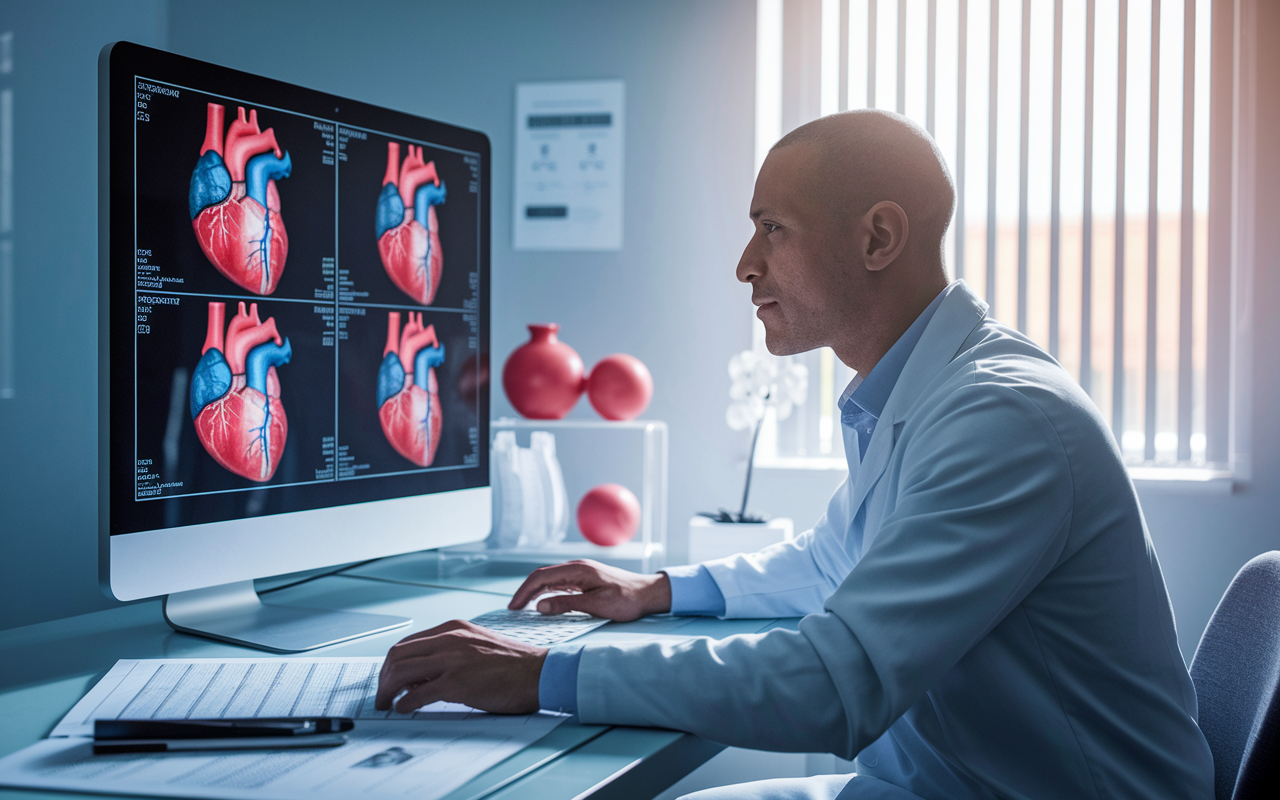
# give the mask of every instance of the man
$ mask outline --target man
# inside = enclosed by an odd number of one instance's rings
[[[881,798],[1212,798],[1212,758],[1196,723],[1196,697],[1177,645],[1168,598],[1136,498],[1114,441],[1091,402],[1054,360],[1019,333],[996,322],[963,282],[946,283],[942,249],[955,191],[936,146],[920,128],[899,115],[866,110],[823,118],[794,131],[776,145],[760,171],[750,213],[756,230],[737,267],[737,278],[750,284],[771,352],[787,355],[826,345],[858,374],[840,401],[849,477],[811,532],[765,550],[644,577],[584,561],[537,570],[512,598],[517,608],[554,589],[577,592],[538,601],[545,614],[577,609],[620,620],[666,611],[739,617],[804,616],[797,631],[669,643],[538,648],[515,644],[466,623],[449,623],[393,646],[383,670],[378,703],[408,709],[440,698],[513,713],[543,706],[576,711],[583,722],[665,726],[735,746],[856,756],[859,774],[731,788],[734,795]]]

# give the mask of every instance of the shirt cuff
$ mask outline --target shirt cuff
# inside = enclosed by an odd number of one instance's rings
[[[705,566],[698,564],[667,568],[662,571],[668,576],[671,590],[671,613],[675,615],[724,617],[726,610],[726,602],[723,593]]]
[[[577,680],[582,651],[582,644],[555,645],[549,649],[540,674],[539,687],[539,704],[542,709],[567,713],[577,713]]]

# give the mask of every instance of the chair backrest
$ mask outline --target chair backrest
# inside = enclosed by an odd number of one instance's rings
[[[1280,781],[1280,585],[1280,551],[1272,551],[1253,558],[1235,576],[1209,622],[1196,651],[1190,670],[1198,696],[1198,721],[1212,751],[1215,769],[1215,792],[1217,800],[1247,800],[1260,797],[1275,798]]]

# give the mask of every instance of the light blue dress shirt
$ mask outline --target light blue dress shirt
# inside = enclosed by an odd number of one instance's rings
[[[925,329],[948,291],[944,290],[926,308],[864,379],[862,375],[856,375],[838,400],[843,428],[857,438],[859,462],[863,459],[879,418],[897,380]],[[685,616],[724,616],[726,609],[725,597],[707,569],[700,564],[665,568],[671,585],[672,602],[671,614]],[[582,648],[581,644],[568,643],[550,648],[540,676],[539,699],[541,708],[571,713],[576,711],[577,678]],[[866,520],[865,503],[856,514],[849,533],[860,545]]]

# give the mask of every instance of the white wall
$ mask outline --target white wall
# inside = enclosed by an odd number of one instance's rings
[[[95,465],[96,195],[96,58],[103,43],[126,39],[313,88],[483,130],[493,142],[493,367],[497,375],[507,354],[527,338],[526,322],[555,321],[588,365],[610,352],[630,352],[647,363],[655,376],[656,394],[646,416],[668,421],[671,446],[670,515],[674,550],[684,553],[685,521],[694,511],[731,503],[738,489],[734,463],[744,455],[749,441],[723,424],[728,358],[750,340],[749,293],[732,275],[750,229],[747,213],[752,184],[755,16],[753,3],[740,0],[648,1],[642,3],[554,2],[318,2],[116,3],[105,9],[95,2],[55,2],[6,6],[0,30],[16,30],[18,249],[18,399],[0,405],[0,499],[4,554],[0,561],[0,628],[94,610],[109,605],[97,589]],[[628,109],[624,249],[600,254],[514,253],[511,244],[511,181],[514,86],[518,81],[615,78],[626,80]],[[514,414],[498,388],[493,394],[494,416]],[[595,416],[584,399],[573,416]]]
[[[279,4],[228,1],[212,19],[196,6],[173,6],[170,43],[174,52],[485,131],[493,144],[492,365],[496,377],[508,353],[528,338],[526,323],[554,321],[588,366],[616,351],[634,354],[651,368],[657,389],[646,415],[670,424],[670,525],[675,552],[684,553],[685,520],[695,511],[727,502],[734,492],[733,462],[749,443],[723,423],[729,356],[749,340],[749,290],[737,284],[732,271],[751,230],[747,214],[752,186],[755,18],[753,4],[731,0],[690,3],[677,0],[623,4],[578,2],[371,3],[354,16],[349,3]],[[514,86],[519,81],[618,78],[626,81],[627,123],[623,250],[609,253],[516,253],[511,243]],[[494,386],[492,416],[515,416],[499,386]],[[584,398],[570,417],[598,418]],[[306,37],[278,35],[293,30]]]
[[[0,628],[89,612],[109,605],[97,587],[97,135],[97,58],[102,45],[121,38],[163,48],[167,34],[167,5],[161,0],[122,0],[110,4],[53,0],[36,3],[7,3],[0,7],[0,32],[13,31],[15,253],[14,288],[16,398],[0,400]]]
[[[747,227],[753,124],[754,11],[750,2],[542,3],[372,2],[353,8],[340,3],[222,3],[214,14],[199,5],[148,0],[104,4],[57,0],[5,6],[0,29],[15,31],[17,246],[17,398],[0,402],[0,628],[107,607],[96,585],[95,407],[96,253],[95,207],[96,57],[101,44],[123,38],[343,95],[483,129],[494,143],[493,353],[495,369],[524,336],[524,322],[555,319],[588,363],[614,350],[634,353],[653,369],[658,389],[649,415],[671,424],[671,529],[675,554],[682,553],[685,520],[695,511],[736,503],[747,441],[724,426],[725,363],[748,338],[747,294],[731,276]],[[1183,649],[1188,658],[1219,596],[1240,564],[1259,552],[1280,547],[1280,421],[1271,411],[1280,395],[1280,363],[1271,344],[1280,339],[1280,235],[1280,154],[1273,131],[1280,130],[1280,51],[1264,46],[1258,52],[1254,326],[1252,478],[1228,496],[1139,491],[1176,610]],[[599,77],[626,79],[629,111],[625,248],[609,254],[522,254],[510,247],[512,87],[516,81]],[[761,471],[753,488],[753,508],[794,517],[801,530],[815,519],[839,478],[829,473]],[[1280,38],[1280,4],[1259,2],[1256,30],[1260,44]],[[494,392],[494,414],[511,413],[500,391]]]

